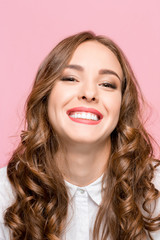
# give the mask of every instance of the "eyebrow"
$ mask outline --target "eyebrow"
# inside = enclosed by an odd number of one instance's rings
[[[101,69],[100,71],[99,69],[99,74],[102,75],[108,74],[113,75],[115,75],[121,82],[121,79],[115,71],[108,69]],[[64,68],[74,69],[78,71],[84,71],[84,68],[82,66],[75,64],[71,64],[69,65],[68,65]]]

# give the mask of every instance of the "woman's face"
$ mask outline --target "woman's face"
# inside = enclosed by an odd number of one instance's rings
[[[121,83],[123,76],[121,67],[115,55],[107,47],[96,41],[88,41],[79,45],[75,51],[70,61],[64,70],[60,79],[56,83],[50,94],[48,105],[48,113],[50,121],[54,129],[64,143],[84,143],[88,144],[97,143],[102,143],[109,139],[112,132],[116,127],[119,117],[122,96],[121,91]]]

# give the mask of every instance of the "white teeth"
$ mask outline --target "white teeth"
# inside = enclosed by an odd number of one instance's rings
[[[84,112],[81,114],[81,116],[84,120],[86,116],[86,114]]]
[[[81,118],[81,114],[79,112],[78,114],[78,118]]]
[[[75,114],[75,118],[78,118],[78,114],[76,112]]]
[[[95,114],[83,112],[75,112],[74,114],[72,113],[73,114],[69,116],[73,118],[84,119],[98,121],[99,120],[97,115]]]
[[[87,113],[86,116],[87,119],[92,119],[92,114],[91,113]]]

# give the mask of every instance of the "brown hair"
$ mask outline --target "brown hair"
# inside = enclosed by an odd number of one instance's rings
[[[8,177],[14,189],[16,198],[14,203],[7,210],[5,216],[5,223],[12,231],[12,240],[18,240],[22,239],[29,240],[59,240],[66,226],[66,221],[69,199],[64,180],[55,162],[55,154],[59,148],[59,144],[57,136],[49,121],[47,110],[48,98],[56,80],[60,77],[65,66],[71,58],[76,48],[82,43],[86,41],[97,41],[103,44],[113,52],[121,65],[123,71],[124,77],[122,84],[122,103],[118,125],[111,135],[112,149],[109,161],[105,171],[102,184],[106,186],[94,226],[93,237],[94,240],[100,239],[106,240],[108,235],[113,240],[124,240],[147,239],[151,231],[158,230],[160,225],[160,218],[152,216],[150,205],[153,202],[159,197],[159,192],[155,188],[152,181],[157,164],[153,156],[153,151],[149,135],[144,128],[140,113],[140,105],[143,101],[138,84],[131,68],[125,56],[120,48],[111,40],[103,36],[97,36],[91,32],[83,32],[67,38],[60,42],[50,53],[43,62],[40,67],[36,76],[33,88],[28,98],[26,108],[26,127],[21,136],[22,140],[19,146],[15,151],[8,165]],[[100,228],[103,232],[100,236]]]

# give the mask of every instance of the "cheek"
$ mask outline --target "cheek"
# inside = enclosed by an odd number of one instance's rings
[[[120,111],[122,98],[121,93],[115,93],[117,94],[110,95],[105,98],[105,104],[104,102],[106,109],[106,110],[115,115],[119,115]]]
[[[62,100],[63,102],[63,92],[60,86],[58,85],[60,84],[56,84],[52,90],[49,97],[48,104],[48,111],[54,111],[54,109],[58,108],[61,102]]]
[[[50,123],[53,124],[53,123],[55,119],[56,114],[56,110],[58,102],[58,96],[56,92],[57,91],[53,91],[53,89],[49,97],[48,102],[48,115]]]
[[[57,99],[61,99],[61,96],[62,92],[60,88],[56,85],[52,90],[49,97],[50,102],[54,103],[56,100]]]
[[[119,115],[121,107],[121,101],[122,99],[120,95],[117,99],[116,97],[112,104],[113,112],[114,110],[115,114],[118,114]]]
[[[77,94],[77,92],[74,87],[73,89],[71,86],[66,86],[60,82],[58,82],[52,90],[50,96],[51,101],[57,105],[62,105],[66,103]],[[56,103],[58,102],[59,104]]]

